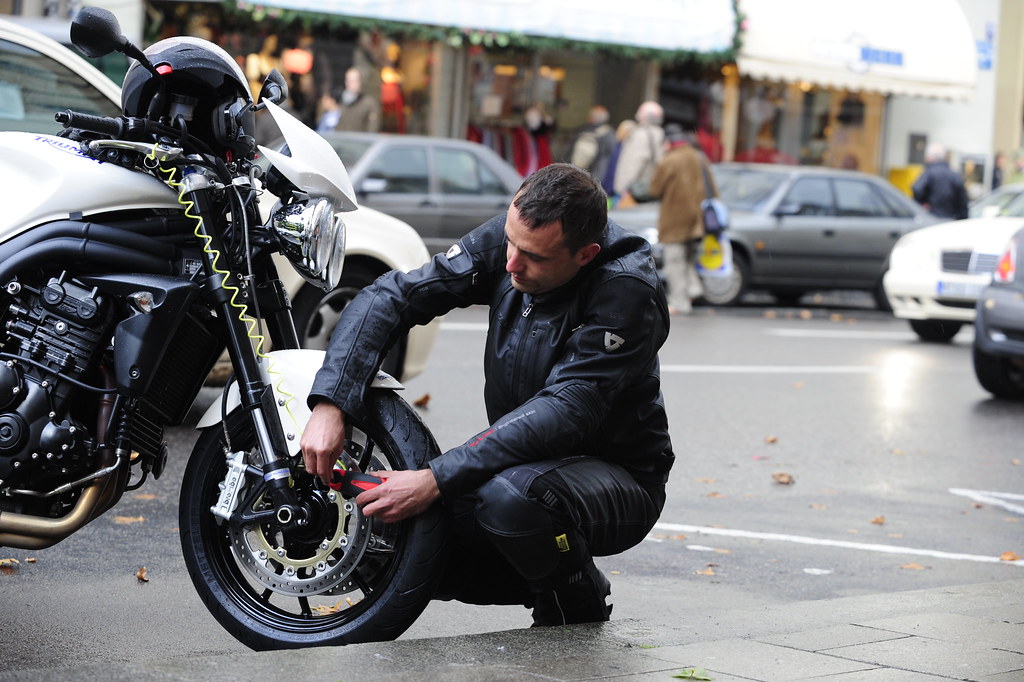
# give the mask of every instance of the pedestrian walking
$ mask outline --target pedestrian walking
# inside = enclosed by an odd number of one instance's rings
[[[926,147],[925,156],[926,169],[912,186],[913,198],[934,216],[956,220],[968,218],[968,199],[963,177],[949,166],[946,149],[940,143],[931,143]]]
[[[692,302],[701,296],[703,289],[696,265],[698,248],[705,233],[701,207],[701,203],[708,195],[717,196],[717,187],[701,152],[696,146],[694,136],[685,132],[679,124],[669,124],[666,128],[665,155],[655,170],[651,182],[651,194],[661,199],[658,218],[658,238],[663,247],[663,271],[667,280],[669,310],[671,314],[689,314],[692,309]]]

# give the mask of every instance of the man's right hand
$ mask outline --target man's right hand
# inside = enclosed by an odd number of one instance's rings
[[[345,437],[345,414],[338,406],[326,401],[321,401],[314,408],[300,440],[300,445],[305,466],[308,472],[318,477],[328,485],[331,481],[333,467],[344,447]]]

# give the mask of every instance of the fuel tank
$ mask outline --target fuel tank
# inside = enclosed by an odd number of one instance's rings
[[[7,199],[0,209],[0,240],[6,240],[36,225],[80,214],[85,217],[109,211],[148,208],[180,208],[175,191],[153,176],[130,170],[114,164],[95,160],[81,153],[77,142],[54,136],[19,132],[0,132],[0,195]]]

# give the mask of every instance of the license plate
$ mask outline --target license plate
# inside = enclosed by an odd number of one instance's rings
[[[958,282],[947,282],[939,281],[937,285],[937,296],[947,298],[972,299],[977,299],[980,295],[983,285],[981,284]]]

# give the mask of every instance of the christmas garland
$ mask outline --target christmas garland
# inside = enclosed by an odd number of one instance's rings
[[[539,51],[569,50],[608,54],[625,59],[645,59],[665,62],[696,61],[706,63],[733,63],[741,46],[744,18],[733,0],[735,23],[732,45],[728,49],[706,52],[690,50],[668,50],[629,45],[583,41],[564,38],[408,23],[389,20],[295,10],[267,6],[244,0],[224,0],[223,6],[226,15],[240,15],[260,24],[272,23],[283,28],[296,26],[306,30],[321,28],[333,29],[346,28],[357,31],[376,32],[389,36],[441,42],[455,48],[477,47],[496,50]]]

